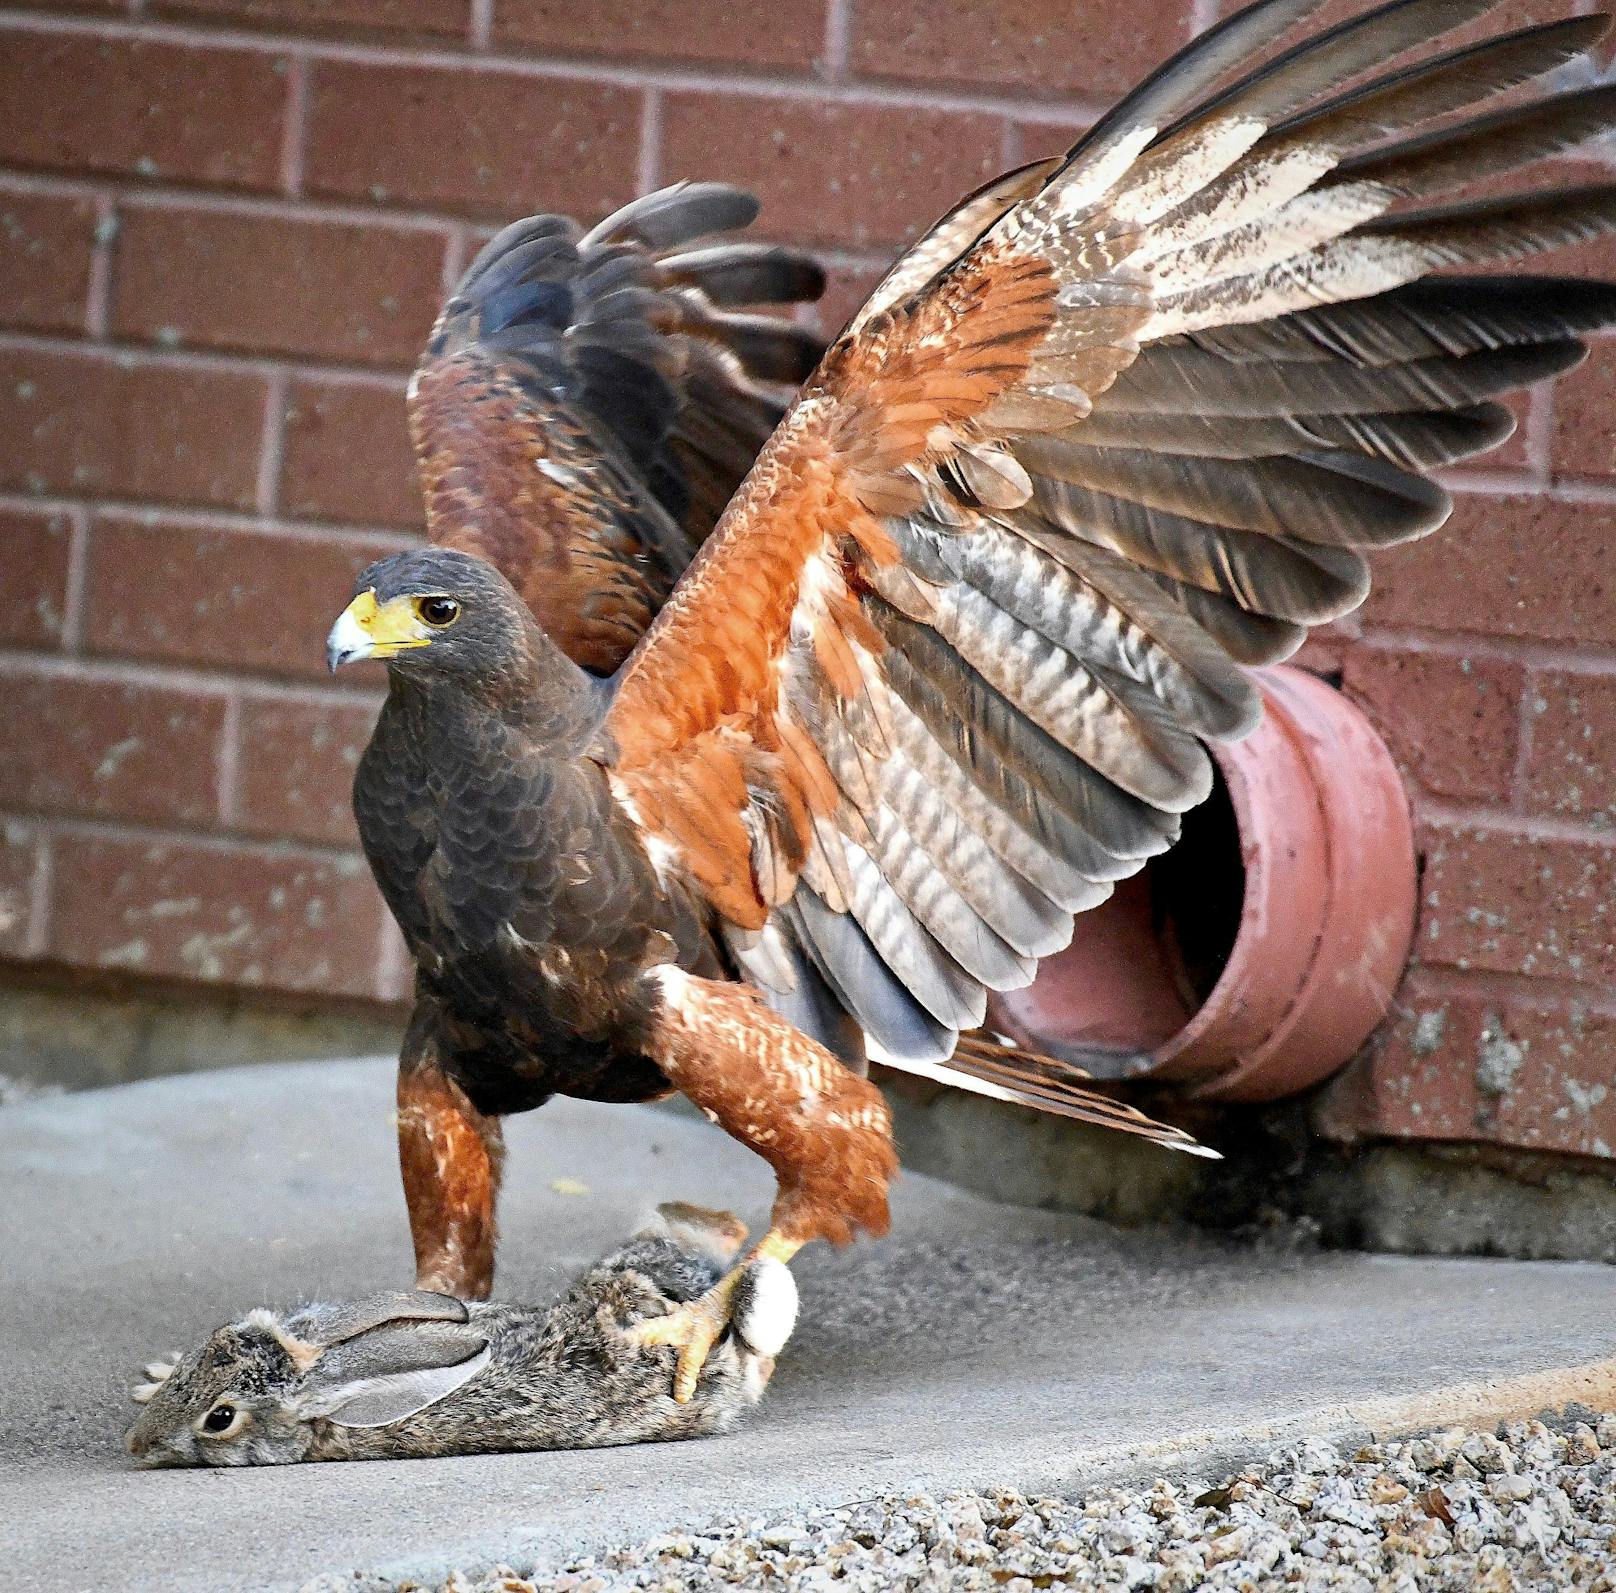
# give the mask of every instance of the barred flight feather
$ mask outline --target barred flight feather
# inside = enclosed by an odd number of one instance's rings
[[[1022,981],[1082,911],[1168,844],[1213,780],[1205,743],[1246,733],[1259,711],[1249,668],[1290,655],[1313,626],[1351,611],[1368,593],[1368,553],[1436,530],[1451,505],[1427,473],[1495,446],[1513,426],[1500,397],[1574,365],[1586,334],[1616,322],[1616,286],[1568,279],[1432,276],[1453,265],[1496,264],[1616,231],[1616,185],[1453,200],[1454,191],[1572,147],[1616,122],[1616,90],[1607,86],[1501,104],[1497,98],[1573,59],[1603,32],[1602,20],[1576,17],[1453,47],[1443,37],[1492,9],[1490,0],[1398,0],[1284,46],[1315,0],[1259,0],[1180,52],[1057,161],[1024,166],[969,195],[898,262],[826,356],[697,561],[619,675],[597,753],[650,827],[676,832],[676,772],[694,758],[736,759],[734,738],[773,749],[787,730],[802,739],[800,778],[782,761],[757,766],[798,787],[794,806],[734,779],[710,784],[769,820],[707,822],[757,853],[754,903],[706,898],[733,925],[771,924],[873,1042],[931,1068],[981,1015],[985,989]],[[960,1057],[960,1067],[1054,1111],[1060,1085],[1020,1057]],[[724,272],[688,249],[673,264],[722,307]],[[797,863],[778,838],[794,823]]]

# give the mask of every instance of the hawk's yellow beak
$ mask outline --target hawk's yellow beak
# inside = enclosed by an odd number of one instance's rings
[[[366,659],[389,659],[406,649],[430,645],[432,638],[429,630],[419,618],[410,597],[398,597],[379,604],[374,590],[366,590],[358,595],[338,618],[328,635],[327,658],[329,668],[333,671],[345,664]]]

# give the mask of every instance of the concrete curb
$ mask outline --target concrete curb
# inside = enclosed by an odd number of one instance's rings
[[[118,1446],[131,1374],[152,1352],[190,1341],[254,1304],[350,1295],[399,1282],[409,1251],[392,1145],[390,1067],[374,1062],[267,1067],[194,1075],[0,1109],[0,1238],[10,1286],[0,1293],[0,1459],[12,1593],[100,1588],[208,1591],[294,1587],[355,1565],[430,1576],[502,1562],[551,1564],[578,1552],[736,1513],[751,1516],[887,1493],[1007,1486],[1054,1493],[1098,1482],[1220,1472],[1297,1436],[1355,1437],[1529,1411],[1570,1399],[1616,1406],[1609,1323],[1616,1319],[1616,1267],[1280,1253],[1164,1231],[1121,1232],[1080,1217],[1007,1207],[912,1174],[898,1185],[893,1240],[802,1258],[803,1321],[765,1406],[740,1434],[694,1444],[602,1451],[208,1472],[133,1472]],[[547,1299],[577,1267],[613,1244],[652,1201],[675,1196],[759,1215],[771,1191],[766,1169],[702,1122],[673,1114],[560,1102],[511,1124],[502,1293]]]

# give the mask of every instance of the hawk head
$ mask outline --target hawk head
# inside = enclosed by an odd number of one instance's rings
[[[440,547],[426,547],[399,554],[370,565],[357,579],[354,598],[333,624],[327,639],[327,659],[330,669],[366,659],[380,659],[408,674],[447,673],[484,678],[495,676],[526,653],[527,612],[519,596],[494,567],[482,559]]]

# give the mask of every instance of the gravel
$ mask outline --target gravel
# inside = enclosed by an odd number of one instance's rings
[[[1010,1491],[872,1498],[776,1519],[733,1519],[576,1559],[557,1569],[451,1577],[440,1593],[683,1593],[744,1586],[786,1593],[978,1590],[1017,1593],[1052,1587],[1210,1593],[1293,1588],[1343,1593],[1532,1593],[1553,1589],[1616,1593],[1616,1416],[1574,1409],[1552,1421],[1516,1421],[1489,1432],[1457,1430],[1345,1452],[1312,1438],[1209,1488],[1156,1482],[1147,1489],[1102,1488],[1075,1499],[1028,1498]],[[332,1577],[311,1581],[302,1593],[419,1588],[421,1584]]]

